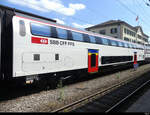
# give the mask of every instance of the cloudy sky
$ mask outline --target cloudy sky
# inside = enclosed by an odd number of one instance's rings
[[[83,29],[90,26],[104,22],[110,20],[117,20],[119,19],[125,21],[133,26],[137,26],[139,24],[143,29],[144,33],[150,36],[150,6],[147,6],[146,3],[150,3],[149,0],[0,0],[0,4],[4,5],[18,9],[29,12],[39,15],[57,20],[58,23],[70,26],[77,28]],[[136,21],[136,16],[140,17],[138,21]]]

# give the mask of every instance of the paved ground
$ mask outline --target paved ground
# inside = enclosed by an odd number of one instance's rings
[[[127,112],[150,112],[150,89],[141,97],[132,105],[130,105],[132,106],[125,111]]]

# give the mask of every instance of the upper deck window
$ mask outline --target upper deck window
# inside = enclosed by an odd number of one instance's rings
[[[122,42],[119,42],[118,40],[118,44],[120,47],[124,47]]]
[[[128,48],[128,44],[126,43],[124,43],[124,45],[127,49]]]
[[[58,38],[57,36],[57,32],[56,27],[51,27],[51,36],[49,37]]]
[[[83,36],[84,42],[86,42],[90,43],[90,39],[88,34],[82,34]]]
[[[129,44],[130,48],[133,48],[131,44]]]
[[[134,50],[134,45],[132,43],[131,45]]]
[[[134,45],[134,49],[136,49],[136,45],[134,43],[133,47]]]
[[[109,43],[108,44],[108,39],[102,38],[102,42],[104,45],[108,45]]]
[[[90,38],[91,43],[96,43],[96,39],[95,41],[96,38],[93,36],[89,36]]]
[[[83,41],[83,37],[81,33],[73,32],[72,31],[73,40],[79,41]]]
[[[31,33],[34,35],[41,36],[50,37],[51,36],[50,27],[50,26],[40,24],[36,23],[31,23]]]
[[[111,45],[113,46],[117,46],[117,42],[113,40],[111,40]]]
[[[101,38],[99,37],[94,37],[96,38],[95,41],[96,39],[96,44],[102,44]]]
[[[128,47],[129,48],[133,48],[129,46],[131,45],[128,43],[127,43]]]
[[[137,49],[140,49],[140,47],[141,46],[137,45]]]
[[[67,31],[63,29],[57,28],[56,27],[58,38],[67,39]]]

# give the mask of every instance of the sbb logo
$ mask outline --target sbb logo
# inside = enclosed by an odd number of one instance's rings
[[[34,37],[30,38],[32,39],[32,43],[41,44],[48,44],[48,39],[47,38],[43,38]]]
[[[46,42],[47,44],[47,40],[45,39],[41,39],[40,42],[45,44]]]

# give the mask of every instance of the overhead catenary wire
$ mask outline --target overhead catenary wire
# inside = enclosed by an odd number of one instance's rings
[[[137,6],[138,11],[141,12],[142,16],[143,14],[144,20],[145,18],[148,19],[144,21],[147,21],[148,24],[150,20],[149,19],[150,16],[148,12],[143,8],[141,2],[140,4],[138,0],[134,0],[134,1],[136,5],[134,6]],[[139,6],[139,7],[138,8],[138,6]]]
[[[131,13],[136,16],[138,16],[138,14],[133,11],[124,4],[119,0],[116,0],[119,4],[129,11]],[[143,23],[145,23],[145,27],[146,25],[149,29],[150,24],[146,22],[144,22],[146,21],[142,19],[144,18],[140,17],[141,21],[143,21]]]
[[[97,12],[92,9],[86,6],[86,10],[89,11],[90,15],[87,15],[89,18],[92,14],[92,18],[95,18],[92,20],[87,21],[86,19],[86,21],[79,18],[78,19],[76,14],[76,16],[71,16],[66,18],[69,18],[73,20],[77,20],[81,22],[86,24],[95,25],[95,23],[96,25],[95,20],[98,20],[97,14],[96,16],[93,12]],[[100,14],[100,16],[105,18],[106,20],[107,18],[107,17],[99,12],[98,14]],[[92,22],[92,23],[91,24],[91,22]],[[93,22],[94,22],[94,23],[93,24]]]
[[[96,15],[99,14],[100,14],[100,17],[102,17],[106,19],[110,16],[103,14],[105,13],[100,12],[103,10],[100,10],[98,11],[90,7],[86,6],[86,10],[90,12],[89,13],[93,15],[97,21],[98,18],[100,18]],[[82,4],[82,1],[81,0],[77,0],[80,1]]]
[[[136,16],[139,16],[141,21],[143,21],[143,23],[147,26],[145,27],[149,28],[150,24],[145,21],[141,16],[138,15],[140,14],[138,14],[132,10],[124,4],[119,0],[117,0],[118,4],[119,2],[121,6],[122,6],[126,9],[132,14]],[[93,21],[90,21],[78,18],[77,16],[70,16],[66,17],[69,18],[73,20],[77,20],[85,24],[95,25],[95,23],[90,23]],[[95,14],[96,17],[98,15],[94,13],[92,12],[95,12],[99,13],[99,12],[93,9],[88,7],[89,8],[87,8],[90,13],[91,11],[91,13],[94,17],[94,14]],[[102,16],[106,18],[106,16],[105,17],[104,15]]]
[[[94,23],[89,22],[91,21],[81,19],[74,16],[67,16],[67,18],[69,18],[76,21],[76,20],[85,24],[95,25],[94,24]],[[50,12],[56,17],[54,18],[58,18],[59,19],[61,17],[56,14],[58,13]],[[71,26],[69,23],[66,23],[66,25]],[[65,15],[65,17],[66,17],[66,16]]]

